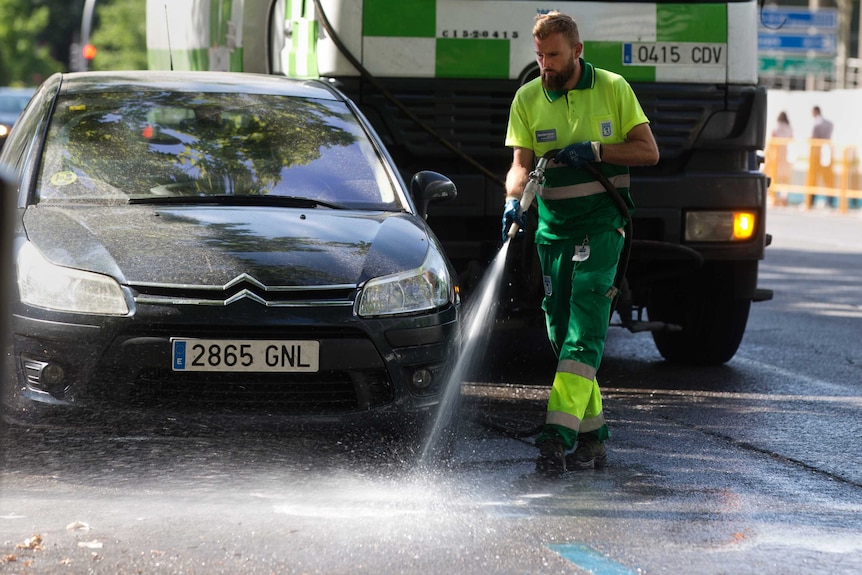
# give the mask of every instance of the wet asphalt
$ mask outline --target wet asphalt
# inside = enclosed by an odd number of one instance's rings
[[[611,433],[609,467],[550,478],[535,475],[532,431],[541,423],[554,363],[537,329],[491,340],[480,368],[461,383],[460,425],[451,459],[429,462],[378,429],[243,429],[224,422],[163,417],[106,425],[98,421],[2,427],[4,462],[0,483],[0,573],[592,573],[606,575],[637,573],[862,573],[862,367],[862,218],[788,209],[771,211],[768,229],[775,237],[761,266],[761,286],[775,290],[775,300],[754,304],[742,348],[727,365],[707,368],[666,364],[657,353],[650,336],[612,328],[600,376]]]

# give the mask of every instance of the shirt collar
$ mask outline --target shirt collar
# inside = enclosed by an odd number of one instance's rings
[[[581,58],[579,60],[582,71],[582,75],[574,89],[575,90],[581,90],[592,89],[595,84],[595,67]],[[543,88],[548,102],[552,102],[567,94],[568,90],[558,90],[550,91]]]

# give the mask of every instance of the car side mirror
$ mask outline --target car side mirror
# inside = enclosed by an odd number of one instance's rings
[[[457,196],[457,190],[455,184],[447,177],[439,173],[432,171],[420,171],[413,176],[410,185],[410,192],[414,202],[418,210],[418,215],[424,219],[427,219],[427,215],[428,207],[431,202],[444,200],[453,199]]]

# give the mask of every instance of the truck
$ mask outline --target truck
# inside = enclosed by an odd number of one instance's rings
[[[772,299],[772,291],[758,287],[758,268],[771,237],[766,233],[767,177],[760,171],[766,131],[766,89],[758,84],[757,56],[758,0],[681,1],[381,0],[147,0],[147,61],[151,69],[224,70],[326,79],[351,98],[374,125],[404,176],[426,168],[444,173],[457,184],[458,198],[429,207],[428,220],[457,270],[466,302],[499,251],[505,176],[513,157],[504,144],[509,108],[516,89],[539,75],[531,33],[535,15],[553,9],[572,15],[578,23],[586,61],[624,76],[637,94],[659,146],[661,158],[658,165],[632,169],[631,191],[635,202],[621,294],[616,305],[617,324],[633,332],[649,332],[665,361],[714,366],[731,360],[742,341],[752,302]],[[541,324],[542,280],[530,233],[519,235],[507,251],[505,288],[497,324],[500,328]]]

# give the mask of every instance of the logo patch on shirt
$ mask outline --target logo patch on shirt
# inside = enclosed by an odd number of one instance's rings
[[[606,138],[612,136],[613,132],[612,127],[612,123],[609,119],[608,121],[603,121],[600,123],[600,127],[601,137]]]
[[[543,276],[543,280],[544,292],[547,297],[553,296],[552,281],[551,276]]]
[[[550,129],[546,130],[539,130],[535,132],[537,142],[554,142],[557,140],[556,133],[556,129]]]

